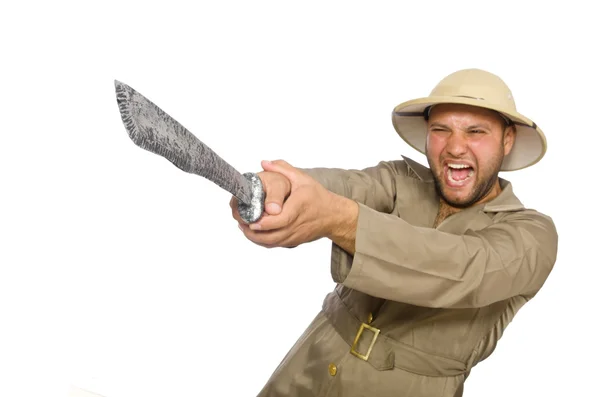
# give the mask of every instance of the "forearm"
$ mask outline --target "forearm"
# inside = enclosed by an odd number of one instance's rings
[[[352,256],[355,252],[356,231],[358,219],[359,206],[355,201],[338,195],[333,194],[330,213],[331,214],[328,225],[326,228],[326,236],[335,244]]]
[[[434,229],[415,227],[396,217],[375,212],[363,206],[359,210],[355,239],[355,250],[352,257],[334,246],[332,260],[332,274],[336,282],[377,297],[428,307],[480,307],[517,295],[532,296],[543,284],[554,263],[556,256],[556,232],[551,221],[543,217],[515,214],[510,222],[492,225],[480,231],[469,232],[463,236],[441,232]]]

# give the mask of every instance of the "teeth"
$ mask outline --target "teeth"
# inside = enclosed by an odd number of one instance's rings
[[[457,180],[453,178],[452,173],[450,169],[451,168],[450,166],[447,172],[447,176],[450,177],[448,178],[455,182],[463,182],[469,179],[474,173],[475,172],[471,169],[469,172],[468,176],[463,180]],[[462,167],[460,168],[464,168],[466,167]]]
[[[448,166],[451,168],[458,169],[469,168],[469,166],[464,164],[453,164],[449,163]]]

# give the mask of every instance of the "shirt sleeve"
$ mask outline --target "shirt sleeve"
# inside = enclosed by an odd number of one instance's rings
[[[332,250],[332,276],[336,282],[376,297],[428,307],[463,308],[481,307],[518,295],[532,297],[543,285],[555,263],[557,252],[558,236],[552,219],[531,209],[503,214],[503,219],[481,230],[467,232],[463,235],[456,235],[430,228],[416,227],[396,216],[380,213],[359,203],[359,214],[356,238],[356,251],[353,257],[334,244]]]
[[[347,170],[332,168],[322,168],[300,169],[309,175],[320,183],[326,188],[334,193],[353,200],[370,208],[376,211],[384,213],[391,213],[394,207],[398,177],[406,173],[406,164],[402,161],[392,161],[388,162],[381,162],[376,166],[360,170]]]

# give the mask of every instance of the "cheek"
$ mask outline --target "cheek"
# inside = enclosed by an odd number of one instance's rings
[[[480,163],[486,159],[490,159],[497,158],[499,153],[501,153],[504,147],[498,142],[494,140],[489,140],[483,139],[470,142],[469,145],[470,150],[473,154],[479,163]]]
[[[439,135],[433,134],[428,134],[426,144],[427,152],[428,156],[433,158],[437,158],[442,151],[446,144],[445,138]]]

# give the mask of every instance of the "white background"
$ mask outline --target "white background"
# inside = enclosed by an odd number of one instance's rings
[[[576,0],[554,6],[539,2],[396,2],[254,1],[156,2],[24,2],[3,5],[0,17],[1,62],[0,329],[0,396],[66,396],[72,384],[109,397],[256,395],[278,363],[319,309],[324,295],[334,287],[329,272],[329,243],[323,240],[292,250],[258,248],[245,240],[230,215],[228,194],[202,178],[182,172],[162,158],[134,146],[125,132],[116,104],[113,79],[123,81],[150,98],[241,171],[259,171],[260,160],[282,158],[300,167],[327,166],[357,169],[406,155],[424,164],[425,158],[404,144],[391,127],[391,109],[402,101],[426,95],[441,78],[461,68],[479,67],[497,74],[511,87],[519,110],[539,124],[548,137],[548,154],[536,167],[502,176],[511,180],[523,204],[553,216],[560,234],[559,256],[555,269],[540,294],[519,313],[490,359],[475,368],[466,385],[465,396],[594,395],[597,391],[598,326],[593,326],[598,312],[597,197],[592,192],[597,185],[598,105],[598,24],[591,8]]]

